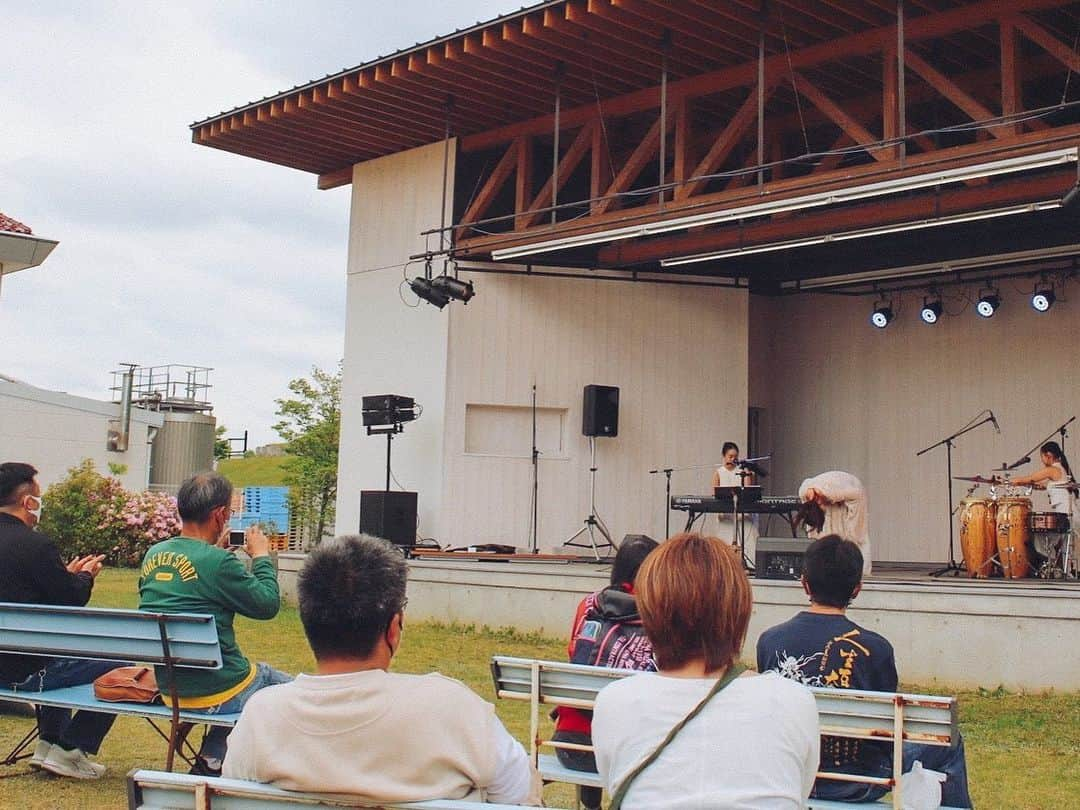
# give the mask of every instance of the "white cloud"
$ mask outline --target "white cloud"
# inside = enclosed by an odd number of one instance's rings
[[[211,365],[215,413],[234,435],[247,428],[257,444],[273,440],[274,398],[287,394],[287,382],[317,366],[332,368],[342,353],[348,206],[348,189],[318,192],[313,176],[191,144],[188,123],[517,7],[517,3],[477,0],[433,5],[419,0],[385,2],[83,3],[19,3],[0,0],[0,15],[9,34],[0,55],[0,110],[0,210],[32,226],[37,234],[61,243],[42,267],[5,277],[0,298],[0,371],[46,388],[104,398],[117,363]]]

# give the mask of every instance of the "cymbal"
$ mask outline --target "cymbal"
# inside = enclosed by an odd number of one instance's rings
[[[960,480],[982,484],[995,484],[1003,482],[998,478],[987,478],[980,475],[974,476],[954,476],[954,480]]]

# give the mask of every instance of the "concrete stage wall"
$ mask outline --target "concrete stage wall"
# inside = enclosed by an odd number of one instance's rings
[[[936,580],[925,577],[900,580],[867,581],[850,615],[854,621],[887,637],[893,644],[902,681],[928,686],[937,682],[955,687],[1080,690],[1080,586],[1074,583],[1059,585],[1039,582],[995,584],[954,579]],[[499,563],[414,560],[410,562],[409,618],[515,628],[565,638],[578,601],[586,594],[607,585],[610,570],[607,566],[588,564]],[[808,604],[798,582],[753,580],[754,608],[745,649],[747,661],[752,661],[757,638],[763,630],[789,618]],[[287,599],[295,600],[295,575],[303,556],[282,554],[279,559],[282,587]]]
[[[1031,281],[1000,282],[1002,306],[992,319],[977,318],[971,305],[930,327],[918,320],[922,296],[913,292],[892,299],[898,316],[884,331],[869,326],[873,298],[810,294],[774,299],[752,296],[750,307],[750,404],[766,410],[762,447],[773,454],[767,486],[773,494],[794,494],[803,479],[826,470],[843,469],[858,475],[868,489],[870,532],[875,561],[942,561],[948,558],[946,459],[944,446],[916,459],[916,452],[957,431],[983,409],[992,409],[1002,426],[1000,436],[989,423],[958,439],[953,454],[953,475],[989,474],[991,468],[1015,461],[1069,417],[1080,414],[1080,387],[1075,383],[1076,346],[1080,345],[1080,305],[1062,301],[1042,315],[1029,307]],[[965,482],[953,481],[955,503],[968,491]],[[1071,438],[1065,451],[1080,463],[1080,449]],[[956,313],[964,303],[946,299],[947,312]],[[1034,494],[1035,509],[1045,509],[1045,494]],[[1037,453],[1021,474],[1040,468]],[[957,524],[956,559],[961,559]]]

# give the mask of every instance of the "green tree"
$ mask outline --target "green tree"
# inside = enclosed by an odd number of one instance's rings
[[[227,429],[225,425],[218,425],[215,431],[214,456],[215,460],[224,460],[231,458],[231,445],[229,441],[226,437]]]
[[[340,428],[341,362],[333,374],[313,366],[311,379],[301,378],[292,380],[287,387],[294,397],[275,400],[281,421],[272,426],[284,441],[287,458],[283,465],[286,471],[285,481],[290,487],[290,500],[294,524],[307,530],[314,542],[320,541],[334,517],[337,488],[338,456]]]

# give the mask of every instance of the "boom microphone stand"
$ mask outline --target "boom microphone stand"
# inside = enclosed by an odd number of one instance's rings
[[[960,430],[947,437],[916,453],[918,457],[942,445],[946,446],[947,459],[948,515],[949,537],[949,561],[945,567],[931,572],[930,576],[938,577],[950,572],[956,577],[963,569],[956,561],[954,551],[953,501],[951,457],[955,439],[972,430],[984,424],[994,421],[992,413],[980,421],[969,424]]]

